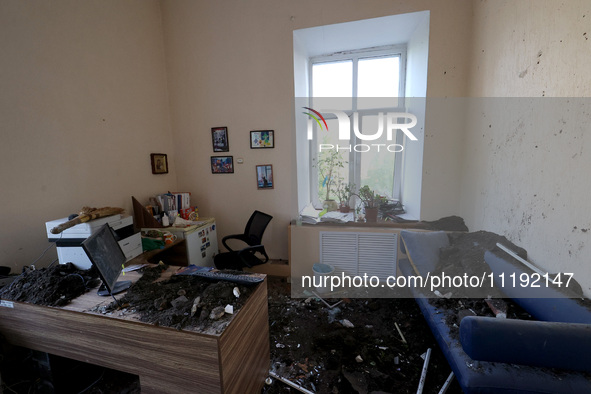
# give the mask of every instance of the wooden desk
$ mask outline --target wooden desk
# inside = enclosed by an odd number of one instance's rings
[[[246,303],[232,318],[230,323],[221,334],[203,333],[156,326],[138,321],[138,316],[119,312],[112,315],[106,315],[91,311],[98,306],[109,304],[113,298],[97,296],[95,290],[91,290],[64,307],[49,307],[25,303],[4,301],[0,304],[0,332],[12,344],[139,375],[142,393],[251,393],[260,392],[269,369],[269,334],[267,300],[267,283],[266,278],[251,295]],[[125,279],[137,280],[140,275],[136,273],[127,273]],[[162,276],[171,275],[179,267],[170,267]]]

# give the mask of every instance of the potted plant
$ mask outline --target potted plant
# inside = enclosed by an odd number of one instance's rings
[[[364,206],[366,222],[377,222],[378,210],[381,204],[387,200],[386,197],[381,196],[376,193],[367,185],[365,185],[359,189],[358,193],[354,194],[360,199]]]
[[[350,212],[350,200],[353,194],[354,184],[350,183],[344,183],[343,179],[339,178],[337,183],[336,192],[337,197],[339,201],[339,212],[346,213]]]
[[[347,163],[337,150],[331,150],[327,152],[322,152],[321,157],[319,158],[317,163],[319,178],[322,182],[322,187],[326,188],[326,192],[323,205],[328,211],[333,211],[338,209],[338,205],[331,195],[331,192],[336,191],[336,186],[341,178],[338,173],[340,168],[344,168]]]

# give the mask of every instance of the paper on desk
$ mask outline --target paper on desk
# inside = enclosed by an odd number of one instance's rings
[[[132,265],[124,268],[123,271],[124,272],[129,272],[133,271],[138,270],[148,265],[149,264],[135,264],[137,265]]]

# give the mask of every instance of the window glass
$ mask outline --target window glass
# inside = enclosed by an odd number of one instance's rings
[[[324,130],[316,131],[317,138],[322,150],[317,157],[318,161],[316,167],[318,178],[318,200],[322,202],[326,200],[329,186],[328,199],[338,200],[337,191],[339,184],[347,184],[349,181],[349,154],[348,150],[335,150],[339,143],[342,145],[343,141],[338,140],[338,133],[328,133]],[[328,130],[338,130],[338,121],[335,119],[327,119]],[[330,166],[332,162],[335,166]],[[329,168],[333,168],[332,173]]]
[[[310,102],[313,108],[324,113],[329,132],[315,124],[315,142],[309,146],[315,150],[310,153],[315,167],[311,172],[311,196],[318,204],[330,198],[339,201],[337,189],[339,185],[353,184],[356,189],[366,185],[379,194],[391,198],[399,198],[399,191],[393,189],[400,176],[400,168],[395,168],[400,154],[395,141],[387,141],[385,118],[382,131],[378,140],[356,138],[353,128],[357,126],[362,133],[372,136],[378,134],[380,114],[400,111],[399,104],[403,103],[399,98],[404,83],[403,48],[381,48],[374,50],[362,50],[348,54],[340,53],[311,59],[311,90],[313,98]],[[338,140],[339,127],[338,122],[331,110],[344,111],[349,117],[351,140]],[[325,169],[331,160],[338,163],[331,173]],[[339,55],[339,60],[330,57]]]
[[[380,108],[387,107],[398,107],[400,64],[400,56],[386,56],[388,57],[368,58],[363,58],[358,60],[358,97],[373,98],[382,98],[375,103],[368,99],[359,101],[358,105],[358,109]]]
[[[346,110],[352,110],[353,80],[353,63],[350,59],[346,61],[328,62],[313,64],[312,69],[313,78],[312,79],[312,93],[315,98],[321,97],[330,98],[344,98],[340,102],[339,109]],[[321,100],[315,100],[316,105],[323,105]]]
[[[383,144],[378,151],[374,148],[371,154],[359,154],[360,162],[360,186],[367,185],[381,195],[391,197],[393,190],[395,163],[395,154],[388,151],[386,147],[395,143],[386,139],[386,132],[384,132],[380,138],[371,142],[371,144]],[[378,115],[368,115],[366,116],[360,116],[360,129],[367,134],[374,134],[378,129]]]

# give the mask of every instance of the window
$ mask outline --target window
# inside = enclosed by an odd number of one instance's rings
[[[355,132],[355,126],[364,135],[372,136],[380,127],[384,128],[384,117],[379,115],[389,112],[405,112],[400,108],[404,103],[404,90],[406,55],[406,47],[402,45],[343,52],[310,58],[310,104],[312,108],[335,109],[344,112],[349,119],[350,144],[344,145],[337,132],[323,133],[319,125],[315,124],[314,138],[310,145],[310,156],[314,164],[310,174],[310,186],[312,197],[319,206],[326,199],[336,199],[334,193],[336,184],[353,184],[358,188],[366,184],[381,195],[396,199],[400,199],[401,154],[385,148],[394,144],[403,145],[403,138],[397,134],[397,141],[388,141],[384,131],[378,139],[369,141],[360,139]],[[328,130],[339,130],[339,120],[337,115],[330,113],[323,113]],[[337,161],[336,171],[329,173],[326,169],[327,160]],[[332,184],[332,194],[327,193],[328,187]]]
[[[294,217],[312,202],[318,207],[322,205],[317,193],[327,178],[318,175],[318,144],[327,138],[335,144],[343,141],[319,128],[308,109],[342,109],[346,114],[344,123],[351,125],[356,122],[365,135],[376,134],[380,119],[378,109],[387,108],[386,113],[393,110],[414,115],[419,122],[411,130],[418,140],[411,140],[398,131],[390,143],[404,145],[403,153],[385,155],[346,151],[340,150],[346,163],[339,173],[346,182],[354,182],[356,186],[385,184],[376,188],[384,194],[401,201],[409,219],[421,219],[425,131],[430,11],[415,12],[293,30],[294,106],[294,127],[297,198],[291,208]],[[323,113],[329,130],[338,129],[341,114]],[[355,140],[354,126],[345,142],[355,145],[361,143],[381,143],[381,141],[367,141],[366,136]],[[396,123],[409,123],[408,119],[399,118]],[[380,74],[379,83],[371,82]]]

